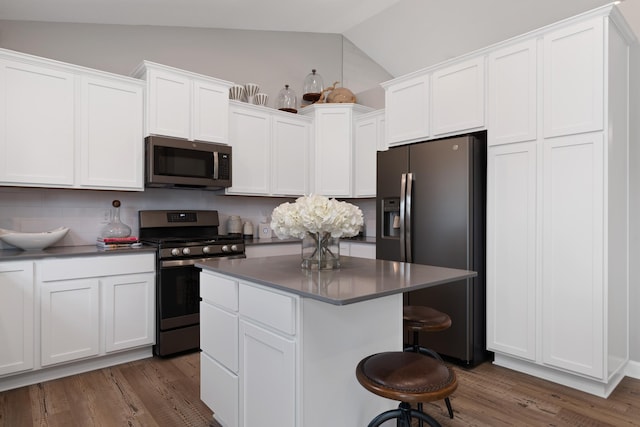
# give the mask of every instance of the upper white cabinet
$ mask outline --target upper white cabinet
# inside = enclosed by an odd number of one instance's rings
[[[313,163],[314,171],[312,191],[317,194],[333,197],[353,197],[354,191],[353,185],[354,181],[354,122],[356,118],[365,113],[372,112],[370,108],[355,104],[316,104],[303,108],[303,114],[313,118],[314,129],[313,156]]]
[[[423,72],[403,78],[399,81],[382,84],[385,89],[386,141],[388,145],[395,145],[400,143],[417,141],[427,137],[431,134],[429,125],[430,115],[430,76]]]
[[[2,49],[0,53],[0,185],[126,190],[143,190],[143,84],[139,80],[62,63]]]
[[[537,136],[537,98],[538,94],[537,49],[538,40],[534,38],[491,52],[488,58],[488,73],[489,77],[488,90],[488,145],[493,145],[535,140]]]
[[[33,185],[70,187],[74,185],[75,125],[75,75],[70,71],[32,61],[26,62],[20,61],[7,51],[0,51],[0,181],[5,184],[14,185]]]
[[[385,123],[384,110],[379,110],[373,112],[364,114],[356,118],[354,124],[354,157],[353,172],[354,180],[353,197],[376,197],[376,154],[378,150],[384,150],[384,129]]]
[[[545,34],[543,38],[544,46],[544,137],[551,137],[603,129],[604,111],[605,64],[604,51],[604,21],[602,17],[597,17],[587,21]]]
[[[528,35],[522,40],[513,40],[489,56],[490,89],[488,142],[487,199],[487,347],[495,352],[495,363],[535,375],[600,396],[607,396],[624,376],[624,368],[628,360],[629,238],[629,118],[635,116],[629,98],[629,46],[635,39],[617,10],[610,5]]]
[[[154,134],[211,142],[228,143],[228,123],[229,119],[228,110],[228,91],[233,83],[222,80],[147,61],[143,61],[132,75],[147,81],[146,115],[145,135]]]
[[[33,262],[28,261],[0,262],[0,325],[4,325],[0,329],[0,378],[4,375],[29,370],[34,367],[34,290]]]
[[[476,129],[484,126],[485,98],[485,59],[483,55],[460,63],[435,70],[432,75],[432,127],[434,136]]]
[[[275,196],[301,196],[307,194],[309,188],[310,174],[309,169],[312,125],[310,118],[231,100],[230,111],[230,144],[233,148],[232,166],[233,174],[232,187],[226,189],[226,194],[266,195]]]

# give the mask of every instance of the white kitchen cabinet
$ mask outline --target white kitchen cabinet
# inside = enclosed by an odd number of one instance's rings
[[[29,61],[13,60],[21,58],[10,51],[0,50],[0,183],[7,185],[46,186],[70,187],[74,185],[75,109],[75,76],[73,72],[44,64],[40,64],[29,57]]]
[[[270,167],[272,179],[271,194],[281,196],[301,196],[309,193],[310,174],[311,122],[307,117],[287,113],[275,112],[272,115],[272,129]]]
[[[604,46],[605,41],[604,30],[604,20],[601,15],[588,20],[555,30],[544,35],[544,95],[544,137],[551,137],[599,130],[603,129],[604,111],[605,69]]]
[[[632,116],[629,101],[629,46],[633,37],[619,14],[610,6],[559,24],[524,39],[520,51],[520,67],[524,69],[534,41],[545,50],[537,67],[545,72],[537,87],[536,103],[543,108],[537,122],[537,137],[529,142],[506,143],[515,140],[527,140],[532,134],[524,125],[514,132],[498,123],[496,128],[508,130],[496,138],[488,151],[487,240],[487,335],[489,348],[495,351],[495,363],[604,397],[608,396],[623,377],[628,358],[629,240],[629,148],[628,118]],[[498,115],[491,119],[508,120],[509,114]],[[527,110],[521,105],[522,118]]]
[[[34,367],[34,292],[33,261],[11,261],[9,262],[0,262],[0,326],[0,343],[0,377],[4,375],[29,370]]]
[[[486,279],[489,284],[486,295],[487,331],[487,348],[493,351],[506,353],[533,361],[536,359],[536,291],[537,187],[537,156],[536,141],[489,147],[487,157],[487,235],[486,240],[487,254]]]
[[[245,246],[246,258],[254,258],[270,256],[289,255],[296,255],[301,254],[301,244],[299,240],[298,242],[265,244],[249,245]]]
[[[154,341],[155,297],[155,256],[151,253],[85,257],[72,257],[37,261],[38,277],[37,281],[40,294],[40,318],[41,366],[45,366],[103,355],[107,353],[152,345]]]
[[[145,134],[161,135],[209,142],[228,143],[228,101],[228,91],[233,83],[211,77],[147,61],[143,61],[133,73],[134,77],[141,78],[147,82],[146,105],[146,125]]]
[[[100,282],[103,294],[103,302],[102,306],[105,325],[105,352],[112,352],[142,346],[155,344],[155,274],[149,271],[148,273],[132,274],[102,278]]]
[[[430,74],[419,72],[382,84],[385,91],[386,143],[390,146],[427,139],[430,134],[430,99],[431,95],[430,80]]]
[[[456,64],[436,69],[432,74],[432,134],[437,137],[441,135],[474,130],[482,128],[485,124],[484,118],[485,106],[485,56],[480,56]]]
[[[85,188],[143,190],[144,161],[143,130],[143,86],[135,82],[83,75],[80,80],[81,87],[80,112],[80,185]]]
[[[356,118],[354,122],[354,151],[353,170],[354,180],[353,197],[376,197],[376,165],[377,161],[376,156],[378,150],[384,150],[384,127],[385,121],[384,114],[384,110],[379,110],[374,112],[364,114]]]
[[[490,53],[488,59],[488,74],[489,78],[488,95],[488,128],[487,145],[493,145],[536,140],[537,136],[537,100],[538,88],[537,81],[538,73],[537,48],[538,40],[534,38],[514,44]]]
[[[142,138],[143,98],[143,84],[139,80],[98,71],[7,50],[0,48],[0,184],[26,186],[95,189],[128,190],[143,191],[143,143]]]
[[[282,196],[296,197],[307,194],[309,190],[310,174],[309,167],[311,143],[311,119],[263,107],[235,101],[230,101],[230,144],[233,148],[232,164],[233,176],[233,186],[225,190],[227,194]]]
[[[274,333],[247,321],[240,320],[240,367],[242,373],[240,384],[240,426],[247,427],[269,425],[288,427],[296,427],[296,363],[295,354],[296,344],[294,340]]]
[[[40,286],[41,344],[41,363],[43,367],[50,365],[98,355],[100,348],[100,316],[99,283],[94,277],[89,279],[64,280],[44,284]]]
[[[264,109],[253,108],[234,104],[230,106],[230,144],[233,150],[232,161],[232,171],[233,176],[232,187],[226,189],[226,194],[268,195],[270,191],[270,176],[271,166],[270,161],[271,143],[271,115]]]
[[[376,259],[376,245],[371,243],[361,243],[352,241],[344,240],[340,240],[340,255],[372,259]]]
[[[354,120],[361,115],[373,111],[369,108],[355,104],[315,104],[305,108],[302,113],[313,118],[314,128],[314,146],[313,153],[314,177],[312,189],[313,193],[331,197],[353,197],[354,143]]]

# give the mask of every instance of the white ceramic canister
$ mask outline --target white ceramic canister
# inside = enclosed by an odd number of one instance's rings
[[[228,218],[227,223],[227,233],[231,235],[238,235],[242,234],[242,222],[240,216],[234,215],[233,215]]]
[[[243,230],[243,237],[246,239],[252,239],[254,236],[254,229],[253,224],[249,221],[248,221],[244,223]]]

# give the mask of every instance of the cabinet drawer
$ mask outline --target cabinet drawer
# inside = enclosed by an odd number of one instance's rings
[[[201,273],[200,278],[200,295],[202,299],[206,301],[233,311],[238,311],[238,285],[237,281],[227,277],[215,275],[207,273]]]
[[[215,359],[228,369],[234,372],[238,373],[238,316],[226,311],[205,302],[200,302],[200,320],[201,324],[200,333],[200,344],[202,351]]]
[[[205,354],[201,352],[201,377],[200,398],[214,413],[214,418],[224,426],[238,426],[239,410],[239,385],[238,376],[230,372],[216,362]]]
[[[245,316],[290,335],[295,335],[296,331],[295,322],[296,297],[287,295],[245,284],[241,284],[239,289],[240,303],[239,309],[241,315]]]
[[[155,254],[151,253],[127,255],[104,255],[93,257],[77,257],[42,260],[36,264],[36,268],[40,268],[40,275],[41,281],[51,281],[75,279],[79,278],[98,277],[149,272],[155,272]]]

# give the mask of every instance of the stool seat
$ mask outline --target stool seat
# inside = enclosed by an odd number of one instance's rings
[[[425,306],[403,306],[403,319],[405,327],[412,332],[418,332],[422,331],[427,332],[435,332],[448,329],[452,324],[451,319],[448,315],[431,307]]]
[[[373,393],[389,399],[410,403],[419,403],[444,399],[454,392],[457,387],[457,380],[454,372],[442,362],[417,353],[407,352],[385,352],[369,356],[360,361],[356,370],[356,377],[362,386]]]

